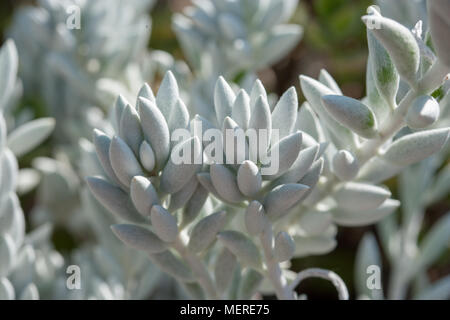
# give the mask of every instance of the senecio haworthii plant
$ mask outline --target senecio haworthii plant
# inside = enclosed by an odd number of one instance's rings
[[[38,299],[41,294],[48,297],[47,292],[39,292],[38,286],[45,291],[48,279],[55,279],[55,270],[60,268],[62,264],[62,258],[59,253],[53,251],[49,242],[48,231],[48,225],[35,230],[32,234],[25,235],[25,218],[16,192],[19,178],[19,170],[17,158],[26,153],[41,143],[52,131],[54,127],[54,119],[44,118],[31,121],[16,128],[7,136],[7,124],[3,115],[5,110],[12,102],[17,79],[18,56],[13,40],[7,40],[0,50],[0,165],[0,300],[21,299]]]
[[[341,299],[348,299],[348,292],[342,280],[333,272],[320,269],[307,269],[293,276],[283,268],[292,257],[327,252],[334,247],[335,225],[362,225],[374,223],[394,211],[400,202],[390,199],[389,189],[376,185],[408,166],[438,152],[447,141],[450,128],[428,129],[439,118],[439,105],[430,94],[441,86],[450,70],[448,30],[449,5],[447,1],[429,1],[430,34],[436,56],[421,37],[420,23],[411,31],[396,21],[384,17],[372,6],[362,19],[368,27],[369,57],[367,82],[368,96],[362,101],[343,96],[338,86],[326,71],[321,72],[320,81],[300,76],[301,87],[308,101],[298,110],[297,94],[293,88],[287,90],[273,107],[269,106],[265,89],[257,80],[249,93],[243,89],[236,91],[222,78],[217,79],[214,92],[214,109],[222,146],[244,138],[241,150],[230,148],[216,149],[215,157],[205,154],[208,144],[195,128],[214,129],[215,125],[198,115],[190,119],[188,111],[179,95],[178,84],[170,71],[166,74],[155,97],[150,87],[145,84],[139,92],[136,105],[132,106],[121,95],[116,101],[113,119],[116,135],[111,137],[97,130],[94,134],[94,144],[106,177],[88,177],[87,182],[95,197],[109,210],[126,223],[112,225],[113,232],[127,245],[146,252],[154,263],[177,280],[196,298],[251,298],[266,279],[279,299],[296,299],[295,287],[305,278],[315,276],[329,279],[336,287]],[[263,174],[265,155],[273,154],[277,150],[277,171],[270,174]],[[177,144],[171,139],[178,129],[188,129],[190,134]],[[250,145],[249,128],[264,132],[255,145]],[[187,150],[191,151],[185,162],[177,163],[175,159]],[[323,248],[316,242],[328,240],[328,244]],[[217,161],[217,151],[222,158],[226,163]],[[400,93],[400,85],[410,89]]]

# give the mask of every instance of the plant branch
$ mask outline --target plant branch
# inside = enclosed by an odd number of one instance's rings
[[[266,274],[267,277],[271,282],[275,290],[278,299],[287,300],[293,300],[294,296],[293,291],[288,287],[287,282],[282,273],[279,263],[275,260],[273,252],[273,232],[271,223],[270,222],[260,236],[260,242],[263,248],[264,255],[267,269]]]
[[[210,299],[220,299],[216,289],[212,279],[201,259],[195,254],[190,251],[179,236],[173,244],[174,249],[182,256],[191,268],[198,282],[205,292]]]

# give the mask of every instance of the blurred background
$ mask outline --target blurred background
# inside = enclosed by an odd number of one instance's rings
[[[323,67],[335,78],[345,95],[358,99],[365,96],[365,72],[368,52],[366,38],[366,29],[360,18],[372,2],[368,0],[301,0],[300,4],[290,22],[300,24],[304,29],[304,36],[299,45],[292,50],[288,56],[271,67],[261,71],[258,75],[268,90],[280,95],[288,88],[293,85],[297,87],[297,92],[302,95],[299,86],[298,75],[303,74],[316,78]],[[353,286],[354,262],[357,245],[364,232],[373,228],[340,228],[338,239],[339,244],[335,250],[326,255],[295,260],[293,270],[299,270],[310,267],[319,267],[333,270],[342,277],[350,289],[351,297],[354,297]],[[158,0],[151,12],[152,22],[152,30],[148,45],[153,49],[165,50],[178,59],[183,59],[182,53],[174,33],[171,28],[171,17],[174,12],[179,12],[191,2],[187,0]],[[335,299],[335,290],[329,282],[312,279],[304,281],[299,290],[308,294],[309,299]],[[12,14],[19,7],[34,2],[30,0],[2,0],[0,4],[0,38],[3,43],[6,28],[10,25]],[[77,243],[68,232],[56,229],[53,238],[55,248],[67,253],[76,247]],[[441,202],[428,209],[425,220],[425,229],[450,209],[450,195]],[[450,273],[450,253],[449,252],[429,271],[431,279],[438,278]],[[45,144],[21,160],[21,166],[29,166],[30,159],[39,156],[49,156],[49,149]],[[45,116],[45,108],[39,100],[21,102],[33,107],[37,116]],[[30,191],[21,200],[26,215],[33,206],[34,192]],[[392,179],[387,182],[393,193],[393,198],[397,198],[396,193],[396,181]],[[305,101],[301,95],[300,101]]]

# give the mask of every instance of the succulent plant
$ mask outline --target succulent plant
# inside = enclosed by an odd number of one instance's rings
[[[52,278],[61,266],[62,257],[54,251],[48,237],[36,237],[49,226],[44,226],[28,235],[25,234],[25,218],[16,191],[20,175],[17,158],[41,143],[52,132],[54,125],[53,119],[38,119],[18,127],[11,134],[7,135],[7,129],[3,114],[4,109],[9,103],[15,89],[18,59],[15,45],[12,40],[7,40],[0,50],[0,71],[1,75],[0,86],[0,137],[0,244],[0,299],[38,299],[40,295],[50,294],[45,287],[46,279]]]
[[[250,0],[240,1],[228,1],[224,0],[210,1],[194,1],[192,6],[188,6],[182,14],[174,15],[173,26],[178,38],[189,61],[196,70],[200,70],[205,59],[211,58],[217,73],[229,77],[242,70],[259,70],[276,62],[296,45],[302,34],[302,30],[298,25],[286,24],[297,5],[298,0],[281,0],[259,1]]]

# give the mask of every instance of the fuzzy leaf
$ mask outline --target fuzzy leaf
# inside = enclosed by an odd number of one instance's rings
[[[274,219],[278,218],[287,213],[288,209],[290,209],[294,204],[298,202],[309,189],[309,187],[301,184],[295,184],[291,183],[278,186],[268,193],[264,200],[264,208],[269,218]]]
[[[195,252],[200,252],[206,249],[216,238],[217,233],[225,226],[226,211],[222,211],[210,215],[204,218],[197,223],[193,229],[190,236],[189,245],[189,249]]]
[[[155,253],[162,252],[166,249],[166,244],[162,241],[151,231],[143,227],[137,225],[125,224],[117,224],[110,227],[117,237],[127,245],[133,248],[151,253]]]
[[[410,128],[419,129],[427,127],[431,125],[437,121],[439,117],[440,109],[439,104],[433,97],[429,96],[420,96],[414,100],[412,104],[408,110],[406,117],[406,123]]]
[[[277,262],[281,262],[290,260],[293,256],[295,251],[295,243],[289,234],[285,232],[279,232],[275,238],[274,247],[274,252],[275,258]]]
[[[91,191],[99,202],[112,213],[121,219],[131,222],[137,223],[141,223],[145,222],[144,218],[136,211],[133,205],[130,200],[129,196],[121,189],[111,184],[102,178],[96,177],[88,177],[86,181]]]
[[[267,226],[269,222],[263,207],[261,203],[255,200],[248,205],[245,214],[245,220],[246,228],[248,232],[251,236],[257,236],[261,234]]]
[[[233,173],[228,169],[224,166],[220,164],[214,164],[210,166],[210,174],[212,182],[214,188],[220,196],[222,198],[227,201],[232,203],[236,203],[240,202],[244,200],[243,195],[239,191],[238,185],[235,177]]]
[[[109,152],[109,157],[112,168],[116,176],[122,184],[128,187],[130,184],[133,177],[138,175],[142,175],[143,172],[138,161],[132,151],[126,143],[119,137],[115,136],[112,140],[110,145]]]
[[[333,117],[343,125],[347,127],[359,135],[366,138],[372,138],[375,136],[377,128],[376,118],[370,108],[359,101],[355,99],[343,96],[335,95],[327,95],[322,97],[322,101],[325,108]]]
[[[391,144],[382,157],[384,159],[394,164],[402,166],[406,166],[420,161],[439,151],[445,144],[449,135],[450,129],[448,128],[443,128],[441,129],[436,129],[418,132],[407,135],[400,138]]]
[[[150,219],[155,232],[158,237],[162,240],[166,242],[174,242],[178,234],[178,228],[176,218],[172,215],[164,208],[158,205],[154,205],[151,210]]]
[[[260,191],[262,184],[262,177],[258,167],[251,161],[245,160],[239,167],[237,175],[237,182],[239,189],[245,196],[252,197],[256,195]]]
[[[219,77],[216,83],[214,93],[214,103],[217,121],[220,125],[227,116],[231,116],[234,102],[235,98],[235,95],[232,89],[223,77]]]
[[[159,199],[157,193],[152,184],[150,180],[145,177],[141,176],[134,176],[131,182],[130,189],[130,196],[133,203],[139,213],[145,217],[150,216],[150,212],[153,205],[159,205]]]
[[[156,157],[156,167],[159,169],[163,168],[169,156],[170,150],[170,135],[167,123],[163,115],[153,102],[141,97],[139,100],[139,107],[141,120],[141,124],[145,138],[149,142]]]
[[[139,152],[140,146],[143,140],[143,136],[141,128],[139,116],[136,110],[132,106],[128,104],[122,112],[119,124],[119,135],[133,151],[136,156]]]
[[[25,154],[33,149],[39,145],[50,135],[53,130],[55,126],[55,120],[52,118],[42,118],[40,119],[34,120],[26,123],[17,128],[9,134],[8,139],[8,146],[15,155],[19,157]]]
[[[346,182],[339,186],[333,194],[332,196],[336,201],[339,207],[353,212],[357,212],[375,209],[391,196],[391,192],[386,188],[381,187],[368,184],[353,182]]]
[[[411,31],[399,23],[393,20],[377,15],[369,15],[362,18],[368,27],[371,26],[378,26],[374,28],[370,28],[370,32],[372,32],[377,39],[385,48],[388,52],[399,74],[414,87],[416,79],[416,75],[419,67],[420,59],[420,50],[416,41]]]
[[[261,267],[261,258],[259,249],[256,246],[247,236],[239,232],[235,231],[223,231],[218,234],[217,237],[219,240],[227,248],[244,264],[257,269]]]
[[[180,143],[174,147],[170,158],[163,170],[161,176],[161,180],[160,187],[163,192],[170,193],[175,193],[181,190],[186,183],[198,172],[202,165],[201,163],[193,163],[201,160],[201,151],[202,153],[200,142],[197,137],[193,137]],[[174,157],[178,157],[188,151],[189,158],[187,159],[189,163],[184,163],[178,164],[173,161]],[[183,160],[187,157],[183,156]]]

